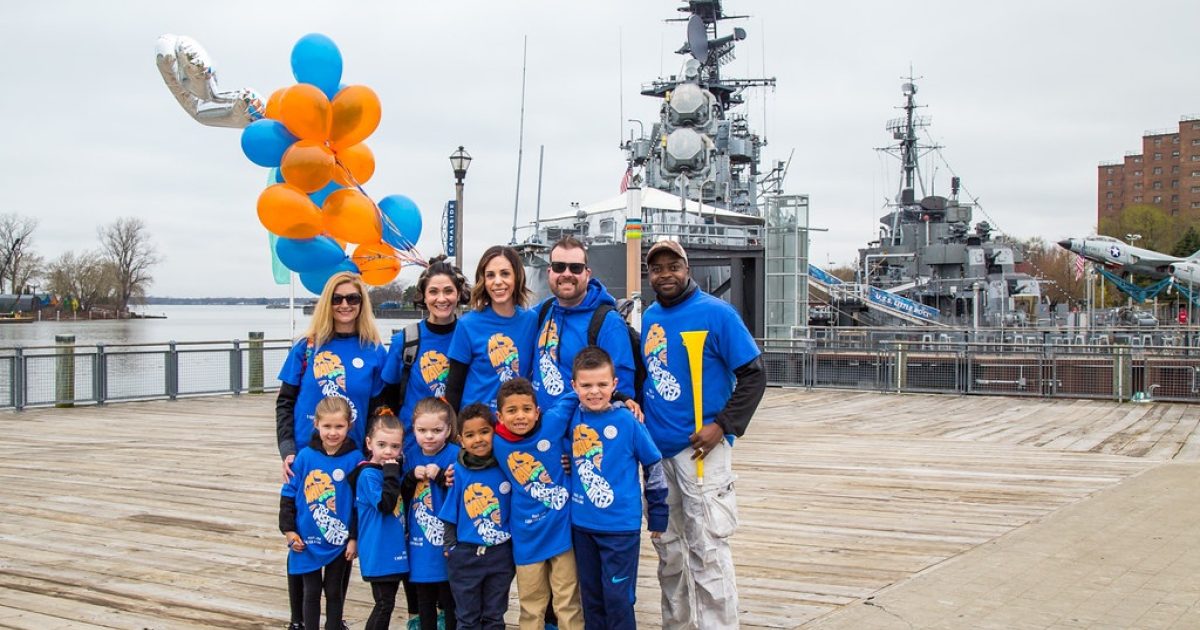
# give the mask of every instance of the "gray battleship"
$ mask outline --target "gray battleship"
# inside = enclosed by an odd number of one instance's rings
[[[977,205],[960,198],[960,178],[952,177],[949,198],[931,193],[921,177],[920,157],[940,147],[920,143],[917,131],[929,125],[929,117],[917,114],[916,85],[911,78],[902,85],[904,115],[886,123],[896,144],[880,149],[900,159],[900,189],[880,219],[879,238],[859,250],[856,282],[843,282],[811,267],[811,286],[827,295],[831,308],[820,311],[826,320],[818,323],[837,325],[945,325],[985,327],[1033,325],[1047,317],[1038,279],[1016,269],[1023,260],[1021,249],[995,233],[987,220],[971,225]]]
[[[694,277],[701,288],[735,305],[756,337],[764,331],[764,250],[766,198],[780,195],[785,165],[780,162],[765,170],[759,166],[765,139],[753,130],[745,114],[738,111],[747,89],[774,86],[774,78],[742,79],[722,76],[721,68],[733,58],[735,45],[746,38],[745,29],[718,30],[724,21],[738,18],[724,15],[721,0],[690,0],[677,10],[688,16],[669,21],[686,23],[686,42],[675,52],[686,58],[679,73],[644,85],[640,94],[660,100],[658,121],[622,143],[628,164],[625,190],[611,198],[573,208],[565,215],[535,220],[531,234],[520,246],[535,292],[545,296],[546,247],[565,235],[574,236],[587,244],[592,272],[619,298],[630,296],[626,273],[626,220],[641,218],[642,254],[657,240],[677,240],[687,248]],[[652,296],[641,264],[647,304]]]

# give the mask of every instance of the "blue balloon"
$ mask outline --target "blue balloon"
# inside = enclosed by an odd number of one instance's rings
[[[284,183],[285,181],[283,177],[279,168],[271,168],[268,174],[268,186],[279,183]]]
[[[383,216],[383,240],[397,249],[406,250],[412,248],[418,242],[422,229],[422,219],[419,208],[411,199],[403,195],[389,195],[381,200],[378,205]]]
[[[318,208],[322,207],[325,200],[332,192],[345,188],[334,180],[331,180],[324,188],[309,194],[309,197]]]
[[[341,246],[333,239],[327,236],[318,236],[310,239],[298,239],[280,238],[276,241],[275,250],[277,255],[282,263],[291,270],[299,273],[312,272],[330,268],[339,264],[346,259],[346,255]]]
[[[330,100],[335,96],[339,88],[343,67],[342,56],[335,43],[327,36],[315,32],[301,38],[294,46],[291,55],[291,65],[296,82],[312,84],[321,89]]]
[[[279,167],[284,153],[298,139],[290,133],[282,123],[276,120],[264,118],[256,121],[245,127],[241,136],[241,147],[245,155],[255,164],[266,167]]]
[[[342,262],[332,267],[310,272],[302,273],[299,274],[302,285],[313,294],[320,295],[329,279],[335,274],[342,271],[347,271],[358,274],[360,269],[348,258]]]

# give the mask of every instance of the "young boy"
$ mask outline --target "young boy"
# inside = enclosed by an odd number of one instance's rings
[[[458,626],[462,630],[503,630],[509,590],[515,574],[509,520],[511,485],[500,470],[492,449],[493,433],[496,422],[489,405],[477,403],[464,407],[458,419],[459,438],[462,450],[454,467],[454,478],[438,517],[446,523],[444,534],[449,582],[455,602]]]
[[[577,354],[573,364],[572,386],[579,399],[579,407],[571,422],[573,464],[571,521],[573,542],[585,620],[588,628],[635,629],[634,608],[642,513],[638,467],[640,463],[645,481],[648,529],[652,538],[659,538],[668,525],[667,490],[660,461],[661,455],[644,426],[626,409],[610,403],[615,384],[614,367],[608,354],[598,347],[589,346]]]
[[[511,524],[520,610],[520,630],[542,630],[547,607],[552,599],[559,630],[583,630],[584,624],[580,603],[575,559],[572,549],[569,512],[570,490],[563,467],[564,443],[570,421],[578,402],[572,395],[541,415],[532,384],[524,378],[516,378],[502,383],[496,400],[499,422],[493,444],[496,459],[507,478],[515,487],[511,501]]]

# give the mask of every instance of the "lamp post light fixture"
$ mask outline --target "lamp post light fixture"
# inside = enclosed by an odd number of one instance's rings
[[[463,233],[462,229],[463,207],[463,194],[464,180],[472,158],[465,150],[461,144],[456,151],[449,157],[456,180],[456,204],[454,222],[454,260],[457,267],[462,270],[463,248]]]

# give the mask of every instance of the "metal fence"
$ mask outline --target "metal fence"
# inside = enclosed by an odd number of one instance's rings
[[[1114,400],[1200,402],[1200,348],[1189,345],[1118,345],[1096,344],[1074,345],[1021,341],[962,341],[871,339],[871,331],[861,330],[854,335],[840,339],[767,340],[762,342],[769,385],[814,388],[842,388],[886,392],[911,392],[1109,399]]]
[[[0,348],[0,408],[20,409],[39,406],[106,403],[115,401],[161,399],[220,394],[260,393],[277,390],[279,383],[277,375],[293,342],[289,340],[264,340],[259,338],[247,341],[199,342],[148,344],[77,345],[66,343],[50,346]]]
[[[1172,345],[1149,345],[1165,339],[1117,331],[1095,334],[1008,332],[926,332],[910,329],[844,329],[825,331],[809,339],[761,341],[769,385],[852,389],[883,392],[904,392],[1200,402],[1200,331],[1178,331],[1168,338]],[[104,403],[118,401],[271,392],[279,388],[278,373],[293,342],[286,339],[266,340],[255,338],[244,341],[93,345],[64,345],[0,348],[0,408],[19,409],[41,406]]]

